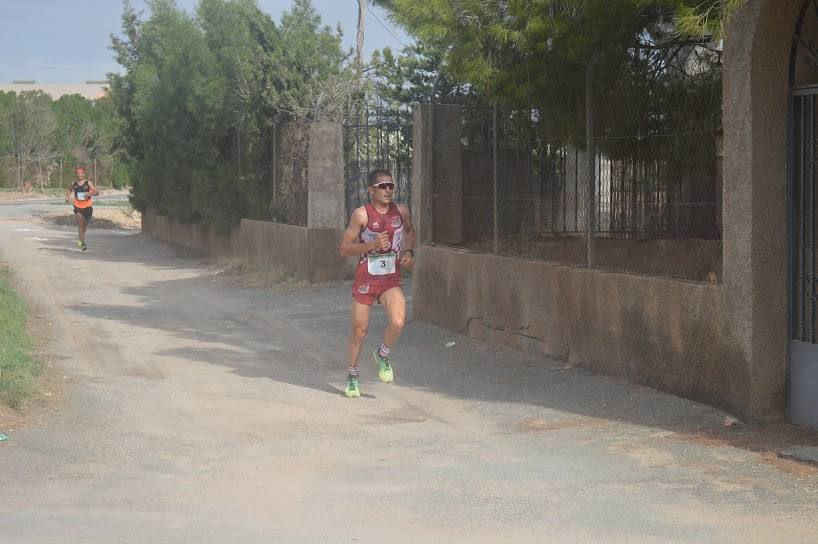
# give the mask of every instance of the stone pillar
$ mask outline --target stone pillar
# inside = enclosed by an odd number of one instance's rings
[[[341,125],[334,123],[311,123],[309,131],[308,201],[307,212],[307,226],[311,228],[327,228],[342,229],[346,227],[345,206],[345,183],[343,153],[343,137]]]

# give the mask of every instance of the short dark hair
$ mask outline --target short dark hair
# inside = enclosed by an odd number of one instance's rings
[[[378,179],[382,177],[387,177],[393,178],[391,172],[385,169],[373,169],[368,175],[368,185],[372,186],[378,183]]]

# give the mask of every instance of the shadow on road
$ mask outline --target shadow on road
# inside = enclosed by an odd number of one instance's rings
[[[124,293],[138,298],[137,305],[82,304],[72,310],[97,319],[114,320],[161,335],[166,333],[193,343],[197,347],[158,349],[153,356],[182,358],[195,363],[221,366],[242,377],[273,380],[340,396],[345,372],[346,337],[349,326],[350,285],[342,281],[285,292],[240,288],[216,276],[197,252],[140,235],[91,237],[89,252],[68,252],[54,245],[42,248],[82,260],[142,263],[150,269],[200,269],[202,273],[192,278],[148,282],[139,287],[124,289]],[[525,418],[510,423],[509,432],[538,433],[576,428],[586,430],[614,421],[667,430],[691,442],[715,445],[730,445],[755,451],[776,450],[797,444],[818,445],[818,433],[783,423],[757,427],[741,425],[725,429],[722,425],[724,412],[620,379],[602,375],[541,356],[463,337],[424,322],[409,322],[393,357],[399,386],[432,392],[448,398],[476,401],[483,407],[496,403],[541,407],[560,412],[549,419]],[[361,357],[362,383],[377,379],[371,353],[386,323],[379,307],[373,313],[367,345]]]

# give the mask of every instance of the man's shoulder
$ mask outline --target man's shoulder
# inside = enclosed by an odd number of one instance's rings
[[[366,205],[362,205],[353,211],[351,217],[351,222],[357,224],[363,222],[365,225],[368,221],[368,215],[366,209]]]

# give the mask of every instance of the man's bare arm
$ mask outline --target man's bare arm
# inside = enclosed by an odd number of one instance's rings
[[[404,224],[404,247],[402,247],[401,264],[403,266],[412,266],[414,259],[414,251],[416,239],[416,232],[413,226],[411,213],[408,207],[399,203],[398,208],[403,218]]]
[[[343,234],[340,246],[340,254],[345,257],[352,256],[359,256],[379,247],[378,241],[372,242],[358,242],[361,230],[367,225],[367,218],[365,209],[362,207],[355,210],[352,215],[349,223]]]
[[[404,222],[404,236],[405,244],[404,250],[410,250],[414,251],[416,239],[416,232],[413,226],[412,216],[408,206],[399,203],[398,207]]]

